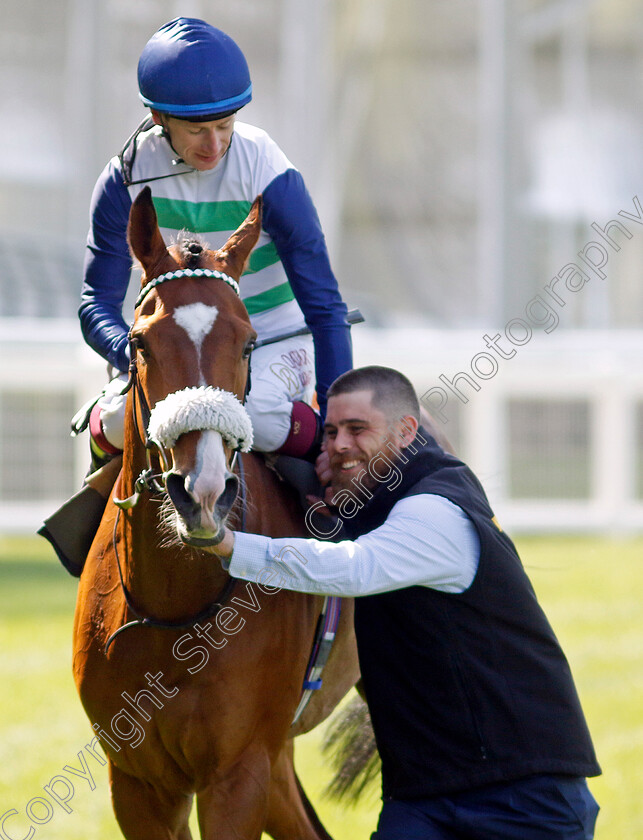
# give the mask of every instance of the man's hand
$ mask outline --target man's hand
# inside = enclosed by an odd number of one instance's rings
[[[230,559],[232,555],[234,547],[234,532],[224,526],[225,528],[225,532],[222,540],[218,544],[207,546],[203,546],[201,550],[214,554],[224,560]]]

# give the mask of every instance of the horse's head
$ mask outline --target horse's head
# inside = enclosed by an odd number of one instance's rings
[[[237,494],[238,481],[229,468],[232,450],[248,450],[252,444],[252,426],[242,403],[248,377],[248,360],[256,335],[239,295],[237,284],[249,255],[259,236],[261,224],[261,198],[256,199],[246,220],[218,252],[207,250],[195,236],[182,234],[178,243],[168,249],[161,235],[149,188],[143,189],[131,208],[128,232],[130,247],[144,270],[131,335],[132,367],[135,385],[131,399],[138,409],[132,415],[132,434],[157,445],[166,461],[165,486],[173,506],[176,529],[183,542],[197,546],[216,543]],[[145,415],[145,403],[152,409],[148,421]]]

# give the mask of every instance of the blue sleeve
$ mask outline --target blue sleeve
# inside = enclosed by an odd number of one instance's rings
[[[131,200],[118,169],[110,162],[99,178],[93,192],[90,209],[90,224],[84,268],[84,277],[79,314],[83,336],[88,344],[118,370],[126,371],[129,365],[127,336],[128,327],[121,313],[129,282],[132,262],[127,241],[127,229]]]
[[[317,213],[300,173],[293,169],[289,169],[272,181],[263,191],[264,206],[262,226],[273,240],[295,296],[313,336],[315,351],[317,397],[323,417],[326,409],[326,393],[330,385],[339,375],[352,368],[352,351],[349,326],[346,320],[347,308],[340,295],[336,278],[332,271],[325,241]]]

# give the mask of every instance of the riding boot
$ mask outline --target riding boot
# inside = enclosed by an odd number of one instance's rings
[[[302,506],[305,511],[309,506],[307,496],[323,497],[324,491],[317,477],[314,464],[307,460],[287,455],[277,455],[273,461],[274,470],[283,480],[297,491]]]
[[[37,532],[50,542],[62,564],[72,576],[80,577],[90,548],[101,521],[108,499],[122,465],[122,455],[117,455],[99,469],[90,473],[85,480],[85,485],[46,520]]]
[[[278,476],[297,491],[302,508],[306,512],[306,525],[312,537],[319,538],[332,532],[337,539],[341,538],[341,531],[332,526],[337,521],[337,517],[309,510],[311,505],[307,497],[311,496],[319,499],[323,498],[325,489],[321,484],[316,474],[314,464],[307,460],[286,455],[278,455],[270,461],[272,467]]]

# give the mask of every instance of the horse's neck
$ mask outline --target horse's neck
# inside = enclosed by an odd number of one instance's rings
[[[176,534],[161,524],[161,497],[144,490],[135,506],[120,515],[117,541],[118,559],[123,577],[135,609],[146,615],[170,621],[197,614],[215,599],[229,578],[214,555],[192,549],[177,542]],[[134,494],[136,479],[145,465],[144,454],[128,458],[126,452],[122,472],[122,495]]]

